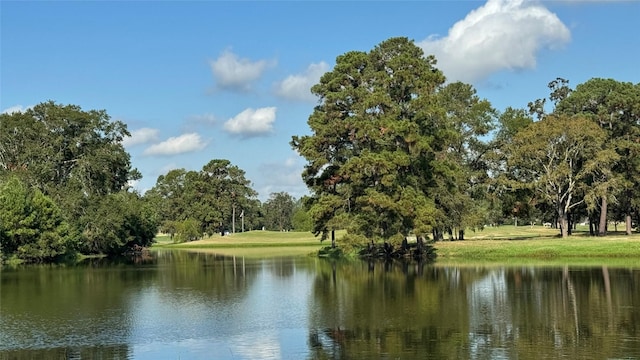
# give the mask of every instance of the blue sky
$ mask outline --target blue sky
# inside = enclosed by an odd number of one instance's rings
[[[18,111],[48,100],[81,106],[84,110],[105,109],[113,119],[125,122],[133,136],[124,142],[134,165],[145,177],[134,186],[142,192],[154,186],[158,176],[178,167],[196,171],[212,159],[227,159],[245,171],[263,202],[273,192],[285,191],[298,198],[308,192],[299,177],[305,162],[288,146],[292,135],[309,134],[307,120],[317,101],[308,90],[334,64],[336,56],[352,50],[368,51],[389,37],[404,36],[412,39],[429,54],[435,54],[448,81],[459,80],[473,84],[481,97],[488,99],[499,111],[509,106],[524,108],[529,101],[548,95],[547,83],[559,76],[570,80],[571,87],[595,77],[640,83],[640,1],[392,1],[327,1],[231,2],[209,1],[4,1],[0,1],[0,112]]]

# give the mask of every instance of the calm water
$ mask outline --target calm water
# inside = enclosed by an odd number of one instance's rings
[[[0,359],[372,359],[609,359],[613,358],[640,359],[640,268],[584,267],[448,267],[436,265],[358,264],[335,263],[311,258],[255,260],[167,250],[136,262],[108,263],[94,262],[76,266],[36,266],[0,270]]]

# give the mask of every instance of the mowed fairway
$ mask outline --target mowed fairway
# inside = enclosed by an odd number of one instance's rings
[[[169,239],[165,237],[160,238],[154,248],[181,249],[201,250],[226,255],[230,255],[254,257],[297,256],[314,254],[322,247],[330,245],[330,240],[320,243],[320,237],[315,237],[311,232],[289,232],[263,231],[257,230],[223,236],[217,235],[204,239],[190,242],[175,244],[171,243]]]

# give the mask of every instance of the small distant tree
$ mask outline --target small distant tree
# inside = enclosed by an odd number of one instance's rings
[[[177,230],[177,238],[176,236],[178,242],[184,242],[193,241],[199,239],[202,235],[199,229],[199,223],[197,220],[189,218],[177,223],[176,232]]]
[[[144,195],[158,209],[161,222],[168,225],[172,220],[178,223],[188,219],[192,219],[198,222],[198,233],[211,235],[219,232],[221,226],[234,232],[241,222],[240,214],[244,213],[246,225],[250,227],[256,225],[258,215],[256,200],[257,193],[251,187],[251,182],[246,179],[244,171],[223,158],[209,161],[200,171],[187,171],[183,169],[173,170],[158,178],[155,186]]]
[[[265,223],[268,229],[281,231],[290,229],[293,227],[292,220],[295,204],[295,200],[292,196],[285,192],[279,192],[277,193],[271,193],[269,198],[263,205],[265,216]]]
[[[294,207],[292,218],[292,224],[293,228],[297,231],[312,231],[313,227],[313,222],[311,217],[305,204],[306,197],[297,200]]]

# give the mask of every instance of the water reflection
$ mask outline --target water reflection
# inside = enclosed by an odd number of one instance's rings
[[[409,359],[439,359],[640,358],[639,326],[640,322],[640,269],[605,267],[468,267],[392,262],[334,262],[311,258],[289,258],[254,260],[183,251],[158,251],[144,258],[106,262],[94,259],[76,266],[31,266],[0,271],[0,359],[54,358],[191,359],[279,359],[284,358],[345,359],[392,358]]]

